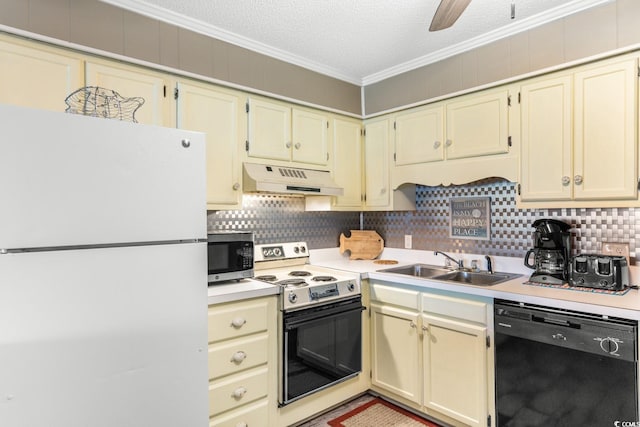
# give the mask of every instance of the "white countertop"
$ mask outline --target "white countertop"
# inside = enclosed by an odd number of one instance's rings
[[[269,283],[251,279],[243,279],[239,281],[231,281],[212,284],[208,285],[208,304],[215,304],[266,296],[279,294],[279,287]]]
[[[338,248],[310,250],[310,262],[315,265],[360,273],[363,278],[398,283],[419,288],[437,289],[449,291],[556,307],[572,310],[583,311],[606,316],[619,317],[640,320],[640,291],[632,289],[624,295],[613,295],[575,290],[550,288],[523,284],[533,271],[525,267],[522,259],[510,257],[491,257],[494,272],[522,273],[522,277],[490,286],[479,286],[437,281],[396,274],[381,272],[380,270],[416,263],[422,263],[443,266],[444,257],[435,255],[430,251],[385,248],[378,259],[396,260],[399,264],[391,265],[374,264],[374,260],[349,260],[348,253],[340,254]],[[469,266],[472,260],[476,259],[481,269],[486,269],[486,262],[483,255],[450,253],[452,257],[463,259],[465,266]],[[631,280],[635,285],[639,276],[637,267],[630,266]]]

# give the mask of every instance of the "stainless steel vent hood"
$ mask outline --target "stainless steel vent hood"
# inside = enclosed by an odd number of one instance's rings
[[[248,163],[244,163],[243,171],[243,190],[246,192],[267,192],[283,194],[314,195],[325,195],[338,196],[343,195],[344,190],[337,185],[327,171],[279,166]]]

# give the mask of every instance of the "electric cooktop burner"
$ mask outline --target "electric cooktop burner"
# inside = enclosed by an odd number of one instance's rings
[[[277,279],[278,278],[274,275],[260,275],[262,276],[258,276],[254,277],[254,279],[266,282],[275,282]]]
[[[315,276],[310,280],[321,282],[329,282],[336,281],[338,280],[334,277],[332,276],[328,276],[324,275],[326,276]]]
[[[312,273],[308,271],[299,270],[296,270],[289,272],[289,276],[300,277],[312,276]]]
[[[297,287],[308,286],[307,282],[303,279],[299,278],[296,278],[292,279],[287,279],[279,281],[276,284],[284,287],[289,286],[293,286]]]

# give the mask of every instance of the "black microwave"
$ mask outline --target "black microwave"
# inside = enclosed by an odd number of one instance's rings
[[[253,277],[254,273],[253,269],[254,265],[254,238],[252,232],[221,232],[208,234],[207,246],[208,258],[208,282],[210,283],[249,278]]]

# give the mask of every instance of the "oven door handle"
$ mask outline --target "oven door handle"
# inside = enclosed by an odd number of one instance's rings
[[[357,307],[339,307],[331,308],[315,311],[313,313],[309,313],[291,318],[284,317],[284,329],[288,331],[296,328],[303,324],[314,321],[342,314],[352,313],[353,312],[366,310],[366,307],[359,304]]]

